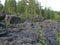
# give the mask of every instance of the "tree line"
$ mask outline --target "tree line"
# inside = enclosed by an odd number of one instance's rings
[[[16,15],[17,15],[23,18],[23,17],[26,18],[33,19],[37,17],[39,18],[42,17],[45,19],[58,20],[60,19],[60,12],[58,11],[54,11],[49,8],[45,7],[44,9],[42,8],[41,3],[40,3],[36,0],[18,0],[18,2],[15,1],[17,0],[5,0],[5,4],[3,6],[0,1],[0,12],[1,14],[4,9],[5,13],[5,14]]]

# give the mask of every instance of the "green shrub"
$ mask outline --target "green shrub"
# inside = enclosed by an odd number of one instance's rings
[[[40,24],[40,22],[35,22],[36,24]]]
[[[55,15],[55,19],[53,19],[59,21],[60,20],[60,16],[59,15]]]
[[[6,21],[5,24],[6,27],[9,27],[10,26],[10,22]]]
[[[39,39],[39,43],[42,43],[43,45],[47,45],[46,40],[44,37],[42,37]]]
[[[58,38],[56,39],[59,45],[60,45],[60,32],[56,34],[58,35],[56,37]]]
[[[43,35],[44,33],[40,28],[36,28],[36,29],[40,34],[39,43],[42,43],[43,45],[47,45],[46,40]]]
[[[0,29],[0,32],[2,32],[2,29]]]

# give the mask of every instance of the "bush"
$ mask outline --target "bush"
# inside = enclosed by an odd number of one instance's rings
[[[6,21],[5,24],[6,27],[9,27],[10,26],[10,22]]]
[[[60,16],[59,15],[55,15],[55,19],[53,19],[59,21],[60,20]]]
[[[58,35],[56,37],[58,38],[56,39],[59,45],[60,45],[60,32],[56,34]]]
[[[47,45],[46,40],[44,37],[42,37],[39,39],[39,43],[42,43],[43,45]]]
[[[41,30],[39,29],[41,28],[36,28],[36,29],[40,34],[41,37],[39,39],[39,43],[42,43],[43,45],[47,45],[46,40],[43,35],[45,33]]]

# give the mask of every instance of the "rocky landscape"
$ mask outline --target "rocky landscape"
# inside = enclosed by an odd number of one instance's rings
[[[60,22],[56,22],[56,21],[49,21],[49,20],[46,20],[40,23],[41,24],[31,23],[31,22],[24,22],[24,23],[20,23],[20,24],[11,24],[12,25],[7,28],[7,34],[4,34],[4,35],[0,36],[0,45],[44,45],[44,44],[42,44],[42,42],[39,42],[39,39],[42,38],[42,35],[46,40],[47,45],[58,45],[57,41],[56,41],[56,34],[57,34],[57,32],[59,32],[60,30],[59,26],[60,26]],[[42,33],[40,33],[42,31]],[[43,34],[42,33],[43,33]]]
[[[54,8],[57,9],[57,7],[55,4],[54,6],[55,2],[53,1],[52,0],[48,1],[44,0],[45,1],[37,0],[0,0],[0,45],[60,45],[60,11],[58,11],[51,8],[53,7],[51,7],[52,4]],[[45,3],[45,2],[49,4],[47,5]],[[49,2],[51,3],[51,5],[50,5]],[[55,1],[57,2],[59,0]],[[54,7],[55,5],[56,7]],[[59,4],[58,5],[59,7]],[[52,1],[52,3],[51,2]]]
[[[2,34],[1,31],[0,32],[0,45],[59,45],[58,40],[57,42],[57,37],[56,36],[58,32],[59,34],[60,30],[60,21],[56,21],[52,20],[54,21],[50,20],[47,20],[47,19],[43,21],[39,22],[34,21],[36,22],[29,21],[25,21],[25,19],[23,23],[20,18],[21,17],[15,16],[10,16],[12,15],[8,16],[7,15],[6,19],[0,22],[0,29],[1,30],[3,30]],[[6,23],[5,25],[5,21],[7,21]],[[1,16],[1,18],[2,18],[2,17]],[[3,17],[3,19],[4,19],[4,18]],[[38,19],[38,21],[39,21],[39,20]],[[1,28],[2,26],[2,29]]]

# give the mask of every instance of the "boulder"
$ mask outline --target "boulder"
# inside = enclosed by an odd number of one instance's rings
[[[44,36],[46,39],[47,45],[58,45],[57,40],[56,42],[56,37],[58,24],[56,21],[46,20],[42,22],[41,22],[40,26],[42,31],[44,32]]]
[[[37,43],[34,45],[43,45],[41,43]]]
[[[0,14],[0,21],[4,20],[6,15],[4,14]]]
[[[6,34],[7,33],[6,30],[7,32],[6,27],[4,24],[4,23],[0,23],[0,36],[2,36]]]
[[[14,16],[12,18],[11,16],[10,23],[12,24],[16,24],[20,23],[21,20],[20,17]]]
[[[20,38],[21,36],[24,43],[29,43],[34,44],[32,43],[37,43],[40,36],[40,34],[35,30],[24,30],[26,31],[22,31],[20,34]]]
[[[46,39],[47,45],[58,45],[57,41],[56,40],[56,35],[53,30],[48,30],[44,35]]]
[[[14,33],[11,32],[7,35],[3,36],[5,37],[0,37],[0,41],[1,40],[5,43],[0,42],[2,45],[43,45],[40,43],[38,43],[38,40],[40,36],[38,32],[35,30],[23,30],[23,31],[16,33],[18,32],[12,32]]]

